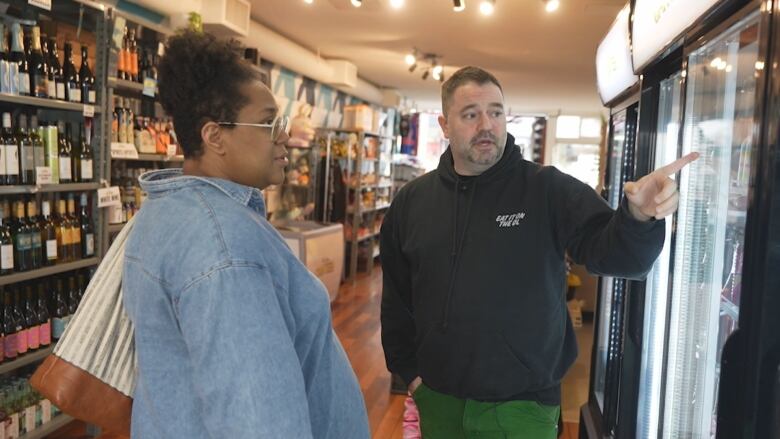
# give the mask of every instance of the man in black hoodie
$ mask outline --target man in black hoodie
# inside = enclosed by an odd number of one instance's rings
[[[507,135],[503,91],[495,77],[482,69],[467,66],[454,74],[442,86],[443,115],[438,119],[450,146],[442,155],[437,169],[406,185],[396,196],[381,229],[381,250],[384,275],[381,317],[382,339],[388,369],[404,378],[420,410],[422,432],[424,439],[489,438],[544,439],[555,438],[560,407],[560,381],[577,355],[576,341],[565,303],[565,252],[593,273],[629,278],[641,278],[650,270],[664,242],[664,218],[676,210],[679,197],[674,180],[668,178],[697,157],[694,153],[624,186],[626,196],[615,212],[589,186],[551,167],[543,167],[524,160],[511,135]]]

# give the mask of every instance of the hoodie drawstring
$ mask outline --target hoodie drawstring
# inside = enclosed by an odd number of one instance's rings
[[[452,259],[451,266],[451,275],[447,293],[445,300],[445,305],[442,324],[442,329],[446,330],[448,326],[448,322],[452,295],[454,290],[455,282],[461,255],[464,244],[469,223],[470,213],[477,187],[476,178],[470,194],[466,208],[465,219],[460,239],[457,239],[457,232],[459,200],[460,178],[456,179],[455,194],[455,206],[453,240],[453,249],[451,255]]]

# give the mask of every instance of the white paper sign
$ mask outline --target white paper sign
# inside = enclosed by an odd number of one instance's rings
[[[151,97],[155,97],[157,88],[157,82],[154,78],[150,78],[146,77],[148,78],[144,78],[143,87],[143,95]]]
[[[51,413],[52,409],[51,402],[47,399],[45,399],[40,402],[40,404],[42,412],[42,421],[44,424],[50,421],[51,419]]]
[[[652,61],[654,57],[668,47],[702,15],[720,0],[636,0],[634,10],[632,29],[633,45],[633,64],[636,72],[640,72],[642,68]]]
[[[111,142],[111,159],[139,159],[138,152],[133,144],[125,143]]]
[[[48,11],[51,11],[52,1],[50,0],[28,0],[28,4],[44,9]]]
[[[92,105],[84,105],[83,115],[90,118],[94,117],[95,111],[95,107]],[[92,93],[94,92],[89,92]]]
[[[168,144],[167,147],[167,157],[170,158],[175,156],[177,151],[177,145],[175,144]]]
[[[98,207],[101,208],[112,206],[121,206],[121,197],[119,187],[115,186],[110,187],[98,189]]]
[[[50,167],[46,167],[38,166],[36,169],[36,182],[38,185],[49,184],[54,184],[53,178],[52,171]]]
[[[598,48],[596,62],[598,89],[602,101],[605,105],[638,82],[638,78],[633,71],[631,55],[631,47],[629,37],[629,6],[627,5],[619,12],[615,21]]]
[[[120,49],[122,48],[124,33],[124,29],[126,25],[126,20],[122,17],[116,17],[114,22],[114,26],[112,35],[112,39],[115,48]]]

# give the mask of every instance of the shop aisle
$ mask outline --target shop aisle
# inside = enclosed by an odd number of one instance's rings
[[[382,281],[382,269],[377,265],[370,275],[359,275],[354,285],[347,283],[341,287],[339,295],[332,305],[334,327],[345,349],[357,376],[366,401],[370,425],[373,439],[402,439],[402,421],[405,396],[390,394],[390,374],[386,368],[381,344],[380,325],[380,312]]]

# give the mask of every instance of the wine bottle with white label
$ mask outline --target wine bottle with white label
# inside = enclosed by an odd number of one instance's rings
[[[68,101],[71,102],[81,103],[82,100],[79,75],[72,60],[72,43],[66,42],[64,46],[65,57],[64,59],[63,72],[66,96]]]
[[[19,175],[20,171],[19,166],[19,150],[16,139],[13,134],[11,128],[11,118],[10,113],[3,113],[3,148],[5,157],[5,175],[6,173],[5,183],[9,185],[15,185],[19,184]]]
[[[49,266],[56,264],[58,259],[58,248],[56,228],[54,220],[51,215],[51,211],[50,202],[45,199],[42,203],[42,215],[39,226],[41,233],[41,239],[44,253],[43,264]]]
[[[82,45],[81,48],[82,63],[79,72],[82,103],[93,105],[96,103],[96,97],[95,78],[91,71],[88,59],[88,50],[87,46]]]
[[[59,123],[58,144],[59,182],[61,183],[72,183],[72,178],[71,153],[70,132],[69,127],[63,122]]]
[[[81,143],[80,154],[80,182],[92,182],[93,178],[93,154],[91,146],[91,132],[89,124],[85,123],[81,127],[80,139]]]
[[[80,200],[80,211],[79,215],[80,219],[80,229],[82,252],[82,258],[88,258],[95,256],[95,249],[94,226],[88,210],[88,198],[86,193],[82,193]]]
[[[4,275],[12,273],[14,270],[14,247],[8,220],[8,216],[4,211],[0,216],[0,275]]]

